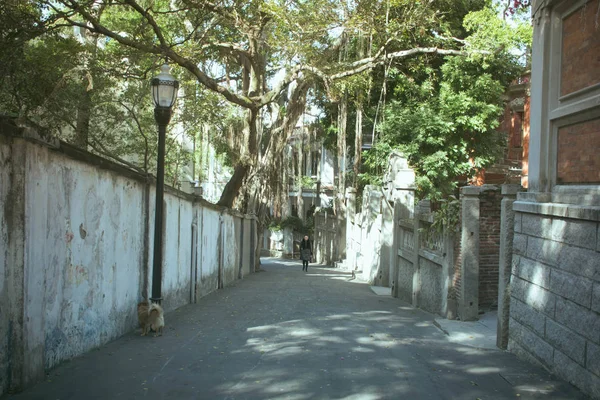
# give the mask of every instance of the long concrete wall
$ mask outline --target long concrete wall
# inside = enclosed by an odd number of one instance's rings
[[[8,388],[9,376],[8,366],[10,353],[9,346],[11,342],[11,320],[9,319],[11,302],[9,302],[9,296],[11,296],[11,276],[9,276],[8,264],[11,257],[9,253],[9,241],[15,237],[9,235],[9,228],[13,222],[10,219],[10,206],[8,201],[10,194],[12,171],[12,167],[10,161],[11,150],[9,141],[4,137],[0,135],[0,183],[0,223],[0,393],[5,392]]]
[[[18,128],[4,129],[0,133],[0,289],[0,393],[21,388],[43,378],[45,371],[63,361],[88,351],[120,336],[137,327],[136,304],[148,297],[152,282],[152,251],[154,224],[154,187],[148,185],[146,177],[64,144],[57,148],[22,137]],[[256,232],[254,218],[236,214],[212,205],[196,197],[167,188],[165,195],[165,222],[162,288],[163,305],[167,312],[189,303],[254,271],[255,239],[249,237]]]

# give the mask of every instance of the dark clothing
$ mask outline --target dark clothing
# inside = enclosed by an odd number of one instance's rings
[[[309,260],[312,256],[312,246],[310,240],[305,240],[303,239],[300,243],[300,258],[303,260]]]
[[[303,270],[308,270],[308,263],[311,261],[312,257],[312,247],[310,239],[309,240],[305,240],[303,239],[300,244],[300,258],[303,262]]]

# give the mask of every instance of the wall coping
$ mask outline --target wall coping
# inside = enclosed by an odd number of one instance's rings
[[[151,174],[147,174],[77,147],[58,139],[40,133],[35,129],[28,127],[19,127],[9,118],[0,116],[0,137],[8,138],[9,141],[19,140],[46,148],[54,152],[62,154],[67,157],[101,169],[109,170],[123,177],[135,180],[146,185],[155,185],[156,177]],[[255,215],[244,214],[226,207],[217,205],[210,202],[200,196],[184,192],[165,183],[164,187],[165,192],[177,197],[216,211],[225,212],[233,216],[250,219],[258,219]]]
[[[482,193],[486,192],[487,191],[497,191],[501,190],[500,186],[491,184],[483,184],[485,185],[477,186],[465,186],[460,188],[460,191],[462,195],[467,196],[478,196]]]
[[[593,221],[600,221],[600,206],[591,206],[567,204],[562,203],[540,202],[530,202],[519,199],[513,203],[513,210],[518,212],[544,215],[565,218]]]

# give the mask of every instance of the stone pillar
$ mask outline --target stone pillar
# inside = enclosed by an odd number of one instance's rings
[[[393,224],[392,228],[393,236],[391,253],[390,268],[390,283],[392,290],[392,296],[398,298],[398,255],[400,244],[400,237],[399,222],[401,214],[402,205],[400,201],[395,201],[393,211]]]
[[[551,58],[553,53],[552,44],[552,19],[550,9],[547,1],[535,0],[531,10],[535,10],[533,17],[534,28],[531,61],[531,70],[536,72],[531,74],[530,135],[528,165],[528,185],[530,192],[547,192],[552,181],[550,172],[554,167],[552,161],[552,143],[549,113],[551,100],[552,63]]]
[[[416,208],[414,215],[414,226],[413,230],[414,244],[414,250],[412,260],[413,268],[414,272],[413,273],[412,286],[413,290],[412,297],[412,304],[415,308],[419,307],[419,297],[421,284],[420,279],[419,253],[421,240],[420,237],[420,228],[421,208],[420,206]]]
[[[449,301],[450,289],[453,285],[454,273],[454,246],[455,234],[454,230],[446,229],[444,236],[444,248],[442,270],[442,306],[441,313],[449,319],[455,319],[456,306],[456,302]]]
[[[462,234],[461,293],[459,308],[460,319],[464,321],[477,320],[479,309],[479,233],[480,201],[479,197],[480,191],[479,187],[468,186],[460,189],[463,196],[462,203]]]
[[[346,233],[346,263],[347,263],[346,267],[352,270],[354,270],[356,266],[356,256],[353,244],[353,234],[354,232],[353,227],[355,223],[356,211],[356,189],[352,188],[346,188],[346,192],[345,196],[346,200],[346,227],[345,225]]]
[[[506,349],[508,344],[508,334],[510,295],[510,282],[512,263],[513,244],[514,232],[514,222],[515,214],[513,210],[513,203],[515,202],[517,193],[522,189],[520,185],[516,184],[504,184],[502,188],[501,219],[500,254],[499,269],[498,304],[498,312],[497,317],[498,321],[497,330],[497,348]]]
[[[287,227],[282,230],[283,234],[283,256],[285,257],[289,256],[293,257],[293,232],[292,228]]]
[[[382,285],[381,256],[381,238],[375,224],[381,211],[382,200],[383,196],[379,187],[368,186],[364,189],[369,191],[367,209],[368,217],[367,228],[364,245],[369,246],[368,259],[364,261],[369,264],[370,277],[375,285]]]
[[[384,287],[391,287],[390,285],[393,280],[391,277],[392,270],[391,265],[393,257],[395,223],[394,216],[394,207],[383,197],[381,201],[382,224],[381,231],[381,241],[380,264],[380,285]]]

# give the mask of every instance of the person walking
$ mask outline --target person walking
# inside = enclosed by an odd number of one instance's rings
[[[308,271],[308,265],[312,258],[312,245],[308,235],[305,235],[303,239],[300,244],[300,259],[302,260],[303,264],[303,271]]]

